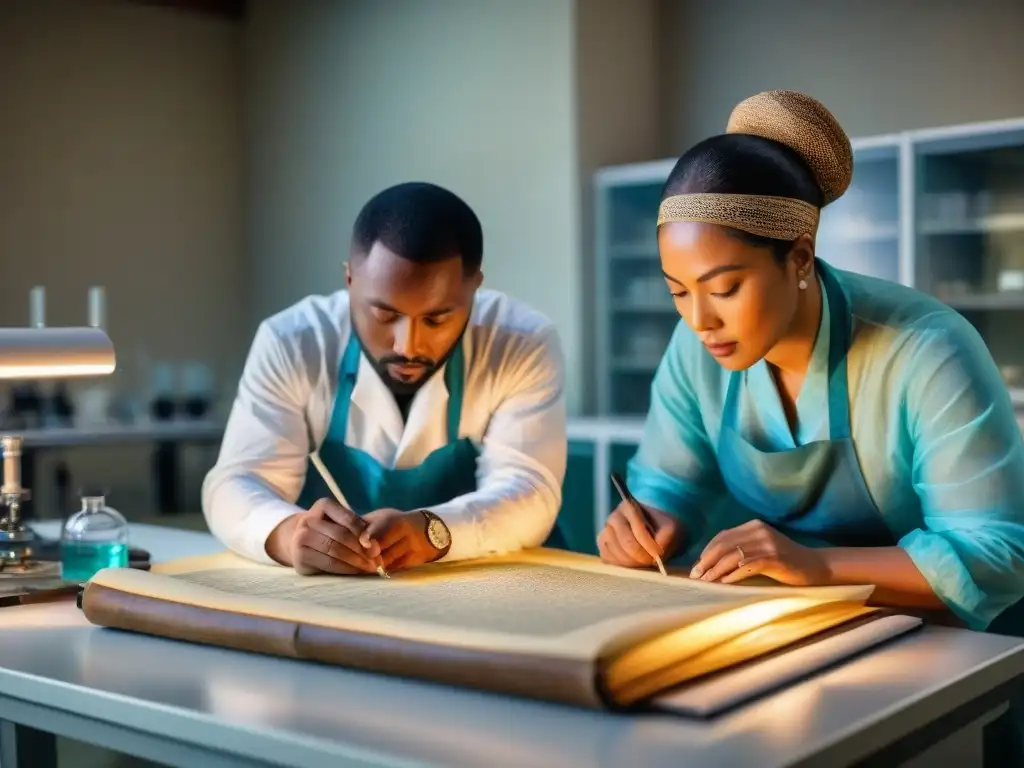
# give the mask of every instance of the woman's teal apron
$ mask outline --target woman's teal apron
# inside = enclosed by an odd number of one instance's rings
[[[739,395],[745,374],[733,372],[728,385],[717,457],[723,479],[731,494],[747,509],[785,535],[807,546],[864,547],[896,546],[898,540],[889,529],[869,493],[858,462],[851,435],[847,373],[847,357],[851,336],[851,315],[845,295],[830,268],[819,260],[817,266],[829,304],[831,320],[828,371],[829,439],[778,452],[762,452],[743,438],[737,427],[739,420]],[[1022,765],[1021,735],[1024,731],[1024,700],[1016,696],[1010,712],[986,727],[986,757],[998,753],[1001,765]],[[989,630],[1024,638],[1024,600],[1003,613]]]
[[[733,372],[729,379],[717,452],[717,460],[724,482],[735,499],[781,533],[807,545],[828,546],[891,546],[897,543],[871,497],[860,469],[851,435],[847,374],[847,355],[851,334],[851,317],[846,298],[837,280],[828,267],[818,261],[818,269],[827,298],[831,315],[828,369],[828,407],[829,439],[812,442],[794,449],[770,452],[761,451],[743,437],[738,428],[740,413],[739,396],[746,372]]]
[[[346,445],[349,407],[360,364],[361,348],[356,336],[352,333],[339,366],[338,387],[327,433],[319,449],[320,458],[337,483],[353,512],[362,515],[377,509],[388,508],[410,511],[445,503],[459,496],[477,490],[477,460],[480,452],[469,438],[458,438],[464,386],[464,358],[461,340],[446,364],[444,379],[449,396],[447,408],[447,443],[429,454],[419,466],[399,469],[385,467],[365,451]],[[296,504],[306,510],[319,499],[332,497],[330,491],[312,464],[307,467],[306,479]]]

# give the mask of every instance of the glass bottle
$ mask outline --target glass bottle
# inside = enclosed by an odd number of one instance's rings
[[[128,522],[118,511],[106,505],[104,495],[97,493],[82,494],[82,508],[69,517],[64,526],[61,539],[61,578],[68,581],[86,582],[99,570],[110,567],[128,567]]]

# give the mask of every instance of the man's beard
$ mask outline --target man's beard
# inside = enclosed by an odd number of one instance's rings
[[[462,340],[461,332],[455,342],[440,360],[435,361],[425,357],[407,358],[399,355],[389,354],[378,359],[373,357],[359,335],[354,321],[350,320],[352,332],[359,342],[363,353],[381,380],[394,395],[401,396],[410,396],[416,393],[448,360]],[[423,373],[415,381],[403,381],[392,376],[388,370],[388,365],[422,365]]]

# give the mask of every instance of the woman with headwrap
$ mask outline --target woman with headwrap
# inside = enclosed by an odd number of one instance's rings
[[[659,250],[666,284],[682,317],[657,372],[642,442],[628,469],[627,486],[646,511],[653,534],[628,503],[615,510],[598,540],[603,559],[625,566],[650,567],[656,554],[692,565],[691,577],[729,583],[759,574],[792,585],[875,584],[873,603],[950,612],[969,628],[983,630],[1012,619],[1024,592],[1024,442],[1006,389],[983,341],[961,314],[911,288],[830,267],[815,250],[819,210],[843,194],[852,176],[850,141],[827,108],[799,92],[773,91],[750,97],[734,110],[725,133],[697,144],[678,160],[664,187],[658,221]]]

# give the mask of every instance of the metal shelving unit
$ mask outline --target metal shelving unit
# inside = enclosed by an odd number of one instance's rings
[[[843,197],[824,210],[818,236],[818,256],[837,267],[904,283],[935,295],[968,317],[986,339],[1015,401],[1024,407],[1024,347],[1014,337],[1013,329],[1024,317],[1024,119],[913,131],[853,140],[855,168],[851,187]],[[641,416],[647,412],[652,378],[678,318],[661,275],[655,231],[661,189],[675,159],[603,168],[595,174],[598,279],[597,326],[598,416]]]
[[[912,273],[901,260],[902,240],[901,215],[906,205],[901,196],[901,166],[902,136],[890,135],[854,141],[854,172],[849,189],[841,198],[823,210],[817,238],[817,254],[825,261],[841,269],[866,274],[910,285]]]
[[[980,332],[998,365],[1016,403],[1024,406],[1024,351],[1018,329],[1024,317],[1024,121],[1006,121],[979,126],[963,126],[951,129],[917,132],[912,143],[915,199],[914,244],[916,285],[960,311]]]
[[[651,380],[678,318],[662,277],[656,238],[656,219],[662,186],[675,161],[668,160],[601,169],[596,174],[596,203],[598,276],[597,331],[598,410],[601,415],[642,415],[647,409]]]

